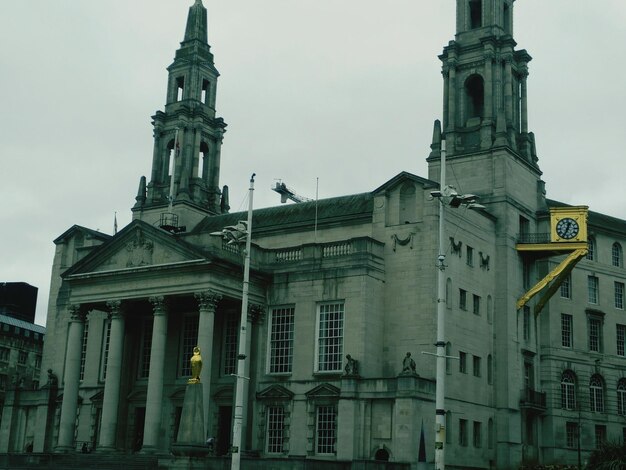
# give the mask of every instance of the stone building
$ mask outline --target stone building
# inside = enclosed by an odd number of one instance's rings
[[[5,422],[11,425],[12,432],[4,434],[7,439],[10,434],[15,437],[11,444],[15,450],[23,451],[31,448],[34,435],[34,416],[24,405],[13,415],[13,408],[18,404],[19,394],[39,389],[43,344],[46,329],[34,323],[38,288],[23,282],[2,282],[0,286],[0,410],[8,409],[7,416],[0,415]]]
[[[529,131],[527,88],[529,54],[513,41],[513,0],[457,0],[456,36],[442,52],[444,89],[442,122],[435,121],[427,178],[403,172],[367,193],[255,210],[253,217],[249,311],[247,319],[247,361],[242,451],[260,458],[316,459],[322,461],[383,460],[412,464],[434,461],[435,358],[436,330],[438,231],[438,202],[429,196],[439,188],[442,134],[447,140],[450,183],[480,197],[484,210],[446,209],[446,256],[446,464],[451,468],[516,468],[523,461],[576,462],[579,445],[586,456],[601,440],[626,433],[626,386],[624,368],[624,273],[622,246],[626,243],[626,222],[591,212],[589,252],[538,317],[532,314],[533,302],[518,311],[516,301],[559,260],[521,256],[516,248],[521,234],[549,232],[549,208],[562,205],[546,198],[533,133]],[[241,249],[211,235],[246,218],[245,213],[229,213],[227,188],[219,186],[220,150],[226,124],[215,112],[218,73],[207,40],[207,14],[200,0],[189,9],[184,39],[170,66],[166,107],[154,115],[154,147],[151,176],[140,180],[131,223],[112,237],[75,225],[57,239],[43,365],[59,377],[57,400],[39,401],[34,451],[70,451],[87,442],[98,450],[168,452],[177,435],[192,348],[198,344],[203,354],[204,420],[207,436],[216,437],[215,454],[225,455],[230,447],[243,269]],[[0,452],[9,445],[0,439]]]

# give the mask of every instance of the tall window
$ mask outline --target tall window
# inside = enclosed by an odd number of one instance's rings
[[[224,376],[228,375],[235,374],[237,370],[237,358],[238,354],[237,350],[238,330],[238,319],[234,316],[230,316],[225,320],[222,350],[223,351],[222,358],[222,372]]]
[[[473,424],[473,443],[474,447],[478,448],[482,447],[482,424],[483,423],[474,421]]]
[[[459,308],[462,310],[467,310],[467,291],[463,289],[459,289]]]
[[[494,425],[493,420],[491,417],[488,422],[488,447],[489,449],[493,449],[494,445]]]
[[[463,419],[459,419],[459,445],[462,446],[467,446],[468,444],[468,435],[467,437],[468,432],[467,427],[468,427],[467,420]]]
[[[482,23],[482,0],[469,0],[469,12],[470,28],[473,29],[481,27]]]
[[[591,378],[589,387],[590,397],[590,411],[595,412],[604,412],[603,382],[601,376],[595,375]]]
[[[473,253],[474,255],[474,251],[473,247],[467,246],[466,247],[466,264],[469,266],[474,266],[474,258]]]
[[[625,356],[625,349],[626,329],[626,325],[621,324],[617,324],[616,327],[616,349],[617,355],[621,356]]]
[[[616,267],[621,267],[623,262],[622,259],[622,249],[620,244],[616,242],[612,244],[612,265]]]
[[[596,254],[596,245],[595,240],[593,237],[589,237],[588,240],[588,252],[586,256],[586,259],[594,261]]]
[[[335,406],[320,406],[317,408],[316,419],[316,454],[334,454],[336,451],[335,447],[336,439],[336,418],[337,412]]]
[[[492,355],[490,354],[487,359],[487,378],[488,384],[492,384],[493,382],[493,362]]]
[[[588,302],[592,304],[598,304],[598,295],[599,281],[596,276],[588,276]]]
[[[0,347],[0,361],[7,362],[9,361],[10,355],[10,348],[4,347]]]
[[[480,300],[481,300],[480,296],[473,294],[473,313],[476,315],[480,315]]]
[[[603,443],[605,443],[607,439],[607,429],[605,425],[595,425],[595,443],[596,449],[599,449]]]
[[[28,353],[27,351],[19,351],[18,354],[18,364],[24,365],[27,363]]]
[[[291,373],[292,369],[294,326],[294,307],[285,307],[283,308],[274,308],[271,312],[270,337],[269,346],[270,350],[269,357],[269,373]]]
[[[574,373],[570,371],[566,371],[562,374],[561,387],[561,408],[568,410],[576,410],[575,378]]]
[[[399,211],[400,215],[400,224],[415,223],[417,218],[416,213],[417,205],[415,195],[415,184],[408,182],[402,186],[400,190],[400,207]]]
[[[81,352],[80,373],[80,381],[84,380],[85,367],[87,351],[88,334],[88,330],[89,322],[85,320],[82,342]]]
[[[577,448],[578,428],[578,424],[575,422],[566,422],[566,444],[568,448]]]
[[[268,453],[282,453],[283,449],[285,424],[285,414],[283,406],[271,406],[267,408],[267,435],[266,439],[267,443],[266,449]]]
[[[561,314],[561,329],[562,345],[563,347],[572,348],[573,342],[573,319],[572,315],[568,314]]]
[[[193,348],[197,346],[198,336],[198,315],[185,315],[183,323],[182,337],[180,342],[181,348],[179,353],[180,367],[180,377],[184,377],[191,376],[191,370],[190,359],[192,354]]]
[[[623,378],[618,381],[617,392],[617,404],[618,414],[623,416],[626,415],[626,379]]]
[[[615,308],[624,310],[624,283],[620,282],[614,282],[614,302]]]
[[[319,304],[318,309],[317,371],[321,372],[326,371],[342,371],[344,316],[344,302],[337,303]]]
[[[588,321],[589,348],[590,351],[597,352],[601,352],[602,348],[602,319],[595,316],[589,316]]]
[[[467,355],[465,352],[461,351],[459,353],[459,372],[463,373],[467,373]]]
[[[560,287],[560,296],[563,298],[571,299],[571,272],[563,281]]]
[[[481,377],[481,358],[477,356],[473,356],[473,375],[477,377]]]
[[[523,336],[525,341],[529,341],[530,340],[531,330],[531,322],[530,307],[528,306],[524,306],[523,311]]]
[[[146,378],[149,376],[151,347],[152,343],[153,321],[152,316],[144,319],[143,323],[140,354],[139,357],[138,378]]]

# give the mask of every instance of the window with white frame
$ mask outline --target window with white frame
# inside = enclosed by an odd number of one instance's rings
[[[592,304],[598,304],[598,295],[599,281],[596,276],[588,276],[588,302]]]
[[[337,410],[335,405],[325,405],[323,406],[318,406],[316,412],[316,454],[327,455],[336,453],[336,426]]]
[[[626,416],[626,379],[623,378],[618,381],[617,390],[617,405],[618,415]]]
[[[614,282],[614,302],[615,308],[624,310],[624,283],[620,282]]]
[[[567,370],[562,374],[561,383],[561,407],[566,410],[576,410],[576,398],[575,387],[576,383],[575,376],[572,371]]]
[[[561,298],[571,299],[571,273],[565,277],[565,278],[561,284],[560,289],[560,294]]]
[[[142,325],[142,333],[140,345],[140,350],[138,368],[138,378],[146,378],[149,376],[150,368],[150,358],[152,341],[153,325],[153,317],[148,317],[143,320]]]
[[[626,356],[625,351],[626,329],[626,325],[620,324],[616,324],[616,349],[617,355],[622,356]]]
[[[561,338],[562,346],[568,348],[572,348],[573,344],[573,316],[569,314],[564,314],[564,312],[561,316]]]
[[[189,314],[184,316],[183,323],[183,327],[181,332],[182,336],[180,341],[179,362],[179,377],[186,377],[191,376],[191,368],[190,359],[192,355],[193,348],[197,346],[198,336],[198,314]]]
[[[85,321],[84,326],[82,342],[81,351],[80,374],[79,379],[80,381],[84,380],[85,368],[87,349],[89,325],[89,321]]]
[[[226,376],[237,373],[238,339],[238,332],[239,320],[234,316],[230,316],[225,320],[222,348],[222,374]]]
[[[620,244],[616,242],[612,244],[612,265],[616,267],[621,267],[623,262],[622,259],[622,248]]]
[[[317,353],[317,357],[316,372],[339,372],[343,370],[342,366],[343,346],[344,318],[344,302],[336,302],[334,303],[326,303],[318,305]]]
[[[604,390],[602,378],[597,375],[591,377],[589,388],[590,396],[590,411],[595,412],[604,412],[604,398],[603,394]]]
[[[588,332],[589,350],[593,352],[602,352],[602,318],[595,316],[588,316]]]
[[[282,453],[283,451],[285,424],[285,411],[283,406],[268,406],[266,412],[266,453],[273,454]]]
[[[594,261],[595,257],[596,245],[595,240],[593,237],[589,237],[588,240],[588,252],[586,256],[586,259]]]
[[[269,373],[292,373],[292,368],[294,333],[294,307],[281,307],[271,309],[269,348]]]

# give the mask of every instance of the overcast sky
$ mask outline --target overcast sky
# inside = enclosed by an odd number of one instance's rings
[[[242,210],[250,174],[256,171],[255,207],[279,204],[279,196],[269,189],[279,177],[303,196],[315,197],[316,177],[319,177],[319,198],[372,191],[402,170],[425,176],[434,119],[442,117],[442,80],[437,56],[455,33],[455,1],[447,0],[203,0],[209,12],[209,40],[220,75],[216,111],[229,123],[222,150],[221,184],[230,185],[231,211]],[[183,37],[187,10],[194,0],[0,0],[0,107],[2,229],[0,237],[0,281],[24,281],[39,287],[36,323],[45,324],[54,246],[51,241],[75,223],[111,234],[116,210],[120,228],[129,223],[140,176],[150,174],[153,141],[150,116],[164,107],[168,66]],[[514,38],[534,58],[529,66],[529,129],[535,132],[540,165],[550,198],[573,204],[587,204],[593,210],[626,219],[626,160],[624,153],[626,98],[625,84],[626,0],[518,0],[515,5]]]

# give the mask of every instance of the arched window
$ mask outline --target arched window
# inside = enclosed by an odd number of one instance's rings
[[[416,211],[417,207],[415,195],[415,184],[407,182],[400,190],[400,218],[399,222],[400,224],[416,222]]]
[[[618,407],[617,405],[619,415],[626,415],[626,379],[623,378],[619,380],[617,388],[617,399]]]
[[[602,378],[598,374],[591,377],[589,386],[590,398],[590,411],[595,412],[604,412],[604,399],[603,394],[604,390]]]
[[[476,74],[469,76],[465,83],[467,110],[467,118],[469,119],[483,116],[484,102],[484,83],[483,78],[479,75]]]
[[[561,385],[561,408],[568,410],[574,410],[576,407],[576,403],[575,384],[576,386],[575,376],[573,372],[568,370],[562,374]]]
[[[622,256],[622,248],[620,244],[616,242],[612,244],[612,265],[616,267],[621,267],[623,263]]]
[[[594,238],[589,236],[588,241],[588,252],[586,256],[586,259],[591,260],[595,260],[596,258],[596,243]]]

